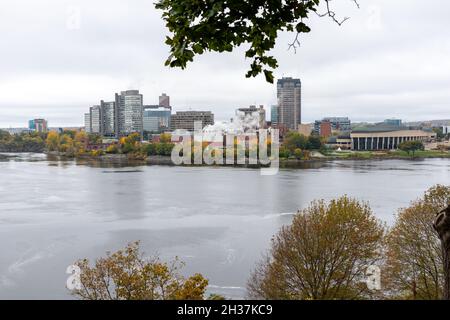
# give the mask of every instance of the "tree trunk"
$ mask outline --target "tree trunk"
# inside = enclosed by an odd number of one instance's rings
[[[434,227],[438,234],[441,241],[442,253],[443,257],[443,261],[444,281],[445,281],[443,293],[443,300],[450,300],[450,205],[438,214],[435,220]]]

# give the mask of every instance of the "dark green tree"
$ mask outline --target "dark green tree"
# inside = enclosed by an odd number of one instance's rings
[[[299,44],[299,34],[312,31],[306,23],[311,14],[322,16],[328,16],[340,25],[349,18],[339,20],[330,5],[331,0],[221,0],[160,0],[155,4],[156,8],[163,11],[162,15],[167,27],[172,34],[166,38],[166,44],[170,46],[170,55],[166,62],[167,66],[186,68],[188,62],[192,62],[196,55],[202,55],[205,51],[224,52],[231,52],[235,48],[245,44],[249,46],[245,53],[246,58],[253,59],[246,77],[254,77],[263,72],[266,80],[272,84],[274,79],[273,72],[278,66],[277,59],[268,53],[274,48],[279,32],[287,31],[296,33],[294,40],[289,46],[295,50]],[[352,0],[358,6],[357,0]],[[323,9],[318,6],[324,4]]]
[[[420,141],[408,141],[404,142],[399,145],[399,149],[408,153],[408,156],[411,152],[413,157],[415,156],[415,152],[419,150],[424,150],[424,144]]]
[[[433,128],[433,132],[435,132],[437,136],[438,141],[439,140],[443,140],[441,139],[445,138],[445,134],[443,132],[442,128]]]
[[[323,143],[320,136],[316,135],[312,135],[308,137],[308,142],[307,149],[312,150],[318,150],[322,148],[323,144]]]

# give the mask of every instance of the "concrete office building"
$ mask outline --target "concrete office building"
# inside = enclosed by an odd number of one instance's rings
[[[90,120],[91,124],[90,129],[91,129],[91,133],[98,134],[102,134],[102,112],[101,107],[100,105],[96,105],[90,108]]]
[[[89,113],[85,113],[84,116],[84,121],[85,131],[86,133],[90,133],[92,132],[91,127],[91,120],[90,111]]]
[[[300,79],[287,78],[283,77],[282,79],[278,80],[277,85],[278,111],[278,122],[277,124],[285,127],[291,130],[297,130],[300,123],[301,125],[301,83]]]
[[[409,141],[416,141],[429,142],[436,139],[436,133],[430,131],[418,130],[410,130],[392,127],[379,127],[375,126],[375,127],[357,129],[351,132],[352,148],[354,150],[396,150],[402,142]]]
[[[121,137],[126,136],[132,133],[138,133],[142,135],[143,131],[143,95],[139,93],[139,90],[127,90],[115,95],[115,111],[116,116],[115,120],[116,124],[115,126],[116,130],[116,137]]]
[[[143,128],[144,132],[157,133],[161,133],[170,129],[171,109],[166,107],[154,106],[144,106],[143,117]]]
[[[116,110],[115,106],[115,102],[104,102],[102,99],[100,104],[101,108],[102,117],[101,121],[102,125],[102,135],[108,137],[114,137],[116,134],[116,118],[115,114]]]
[[[198,121],[202,123],[202,128],[208,125],[214,125],[214,114],[209,111],[182,111],[175,114],[171,116],[170,125],[171,131],[179,130],[183,130],[194,131],[194,123]]]
[[[441,128],[444,135],[446,135],[450,133],[450,126],[442,126]]]

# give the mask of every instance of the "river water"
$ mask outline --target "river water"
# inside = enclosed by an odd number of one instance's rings
[[[26,298],[72,299],[65,286],[67,277],[66,268],[79,258],[95,258],[123,247],[130,241],[140,240],[146,255],[158,255],[165,261],[177,256],[186,263],[185,275],[199,272],[210,279],[209,291],[235,298],[245,297],[245,285],[250,272],[269,246],[271,238],[282,225],[290,223],[293,214],[314,199],[330,199],[345,194],[369,202],[376,215],[391,225],[396,211],[418,197],[428,188],[437,183],[450,184],[450,159],[360,161],[337,161],[311,165],[303,169],[280,170],[276,176],[261,176],[259,170],[234,168],[148,166],[118,167],[80,164],[74,161],[50,161],[43,155],[22,154],[17,158],[0,161],[0,299]]]

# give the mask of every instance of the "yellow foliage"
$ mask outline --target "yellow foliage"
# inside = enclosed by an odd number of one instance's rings
[[[59,134],[56,132],[52,131],[48,133],[46,141],[46,145],[48,150],[51,151],[58,151],[59,145]]]
[[[280,232],[273,238],[270,253],[259,265],[253,273],[248,283],[248,293],[251,298],[295,300],[312,299],[316,300],[355,299],[371,298],[374,293],[360,280],[365,276],[368,267],[374,265],[382,259],[381,252],[384,234],[384,226],[375,216],[368,205],[345,196],[329,202],[319,201],[312,202],[309,207],[296,214],[291,225],[282,228]]]
[[[164,133],[160,135],[160,142],[163,143],[167,143],[171,142],[171,134],[168,133]]]
[[[186,279],[178,273],[183,264],[177,259],[169,263],[162,262],[157,258],[145,259],[139,248],[139,241],[128,245],[125,249],[109,254],[104,258],[97,259],[94,266],[90,266],[89,260],[85,259],[81,260],[76,263],[81,268],[81,275],[82,289],[72,293],[83,300],[170,300],[181,299],[200,300],[204,298],[208,281],[202,275],[196,274]]]

